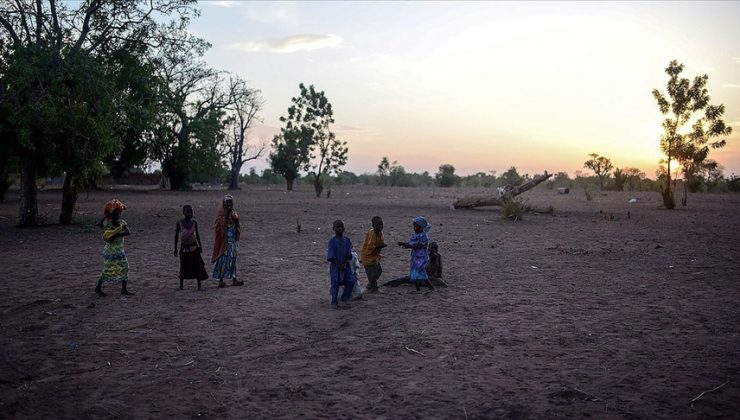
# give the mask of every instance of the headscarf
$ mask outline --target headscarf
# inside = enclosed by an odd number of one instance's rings
[[[416,218],[415,216],[413,223],[414,223],[422,227],[424,233],[428,233],[431,228],[431,224],[422,216],[417,216]]]
[[[104,211],[104,216],[105,218],[109,218],[111,213],[115,210],[119,210],[119,213],[126,209],[126,206],[122,202],[117,199],[113,199],[111,200],[105,204]]]

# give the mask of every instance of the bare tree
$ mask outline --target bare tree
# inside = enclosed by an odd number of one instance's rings
[[[232,76],[230,80],[229,90],[232,97],[232,105],[228,111],[224,128],[225,138],[222,144],[223,152],[230,166],[230,175],[229,190],[239,189],[239,175],[244,163],[259,158],[265,152],[266,142],[262,140],[257,146],[251,147],[247,141],[247,132],[257,122],[262,122],[259,113],[263,108],[265,103],[260,90],[248,87],[247,83],[237,76]]]

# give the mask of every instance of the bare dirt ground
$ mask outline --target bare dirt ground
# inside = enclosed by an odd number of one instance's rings
[[[174,226],[183,204],[192,203],[209,257],[213,234],[210,228],[223,192],[102,191],[80,196],[80,225],[16,229],[17,194],[0,204],[0,418],[671,418],[739,418],[740,406],[740,195],[690,195],[688,208],[661,210],[658,193],[598,193],[588,202],[581,190],[564,196],[545,189],[523,194],[530,204],[555,207],[553,215],[527,215],[520,223],[502,219],[499,208],[452,212],[448,206],[455,198],[484,190],[334,187],[331,199],[315,199],[307,186],[287,195],[280,187],[248,187],[234,194],[243,228],[239,259],[244,287],[217,288],[214,281],[198,293],[193,280],[177,291],[178,259],[172,255]],[[411,287],[385,288],[344,310],[330,311],[325,253],[333,219],[342,218],[357,249],[373,215],[384,217],[387,243],[408,239],[413,216],[425,215],[433,226],[429,236],[439,242],[449,288],[417,293]],[[92,291],[102,266],[100,230],[92,226],[106,201],[117,196],[130,207],[124,214],[133,233],[126,241],[133,297],[122,297],[108,286],[108,298],[98,299]],[[406,274],[409,252],[392,245],[384,251],[384,281]],[[55,221],[60,201],[59,192],[44,192],[40,194],[40,212]]]

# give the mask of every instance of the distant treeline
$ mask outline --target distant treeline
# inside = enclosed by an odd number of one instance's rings
[[[376,173],[366,173],[358,174],[348,171],[341,172],[338,176],[331,177],[328,185],[357,185],[403,187],[476,187],[491,188],[520,185],[540,174],[519,174],[516,167],[512,167],[500,175],[494,171],[486,173],[482,172],[461,176],[440,171],[433,175],[426,171],[419,173],[407,172],[401,167],[388,175]],[[597,189],[601,181],[597,175],[589,176],[579,172],[573,178],[565,172],[557,172],[551,179],[541,184],[536,188],[543,189],[565,188],[576,189],[584,188]],[[621,191],[660,191],[660,180],[647,179],[643,173],[639,173],[622,181],[618,178],[608,177],[605,182],[604,190]],[[727,178],[722,176],[704,180],[689,187],[691,192],[740,192],[740,177],[733,174]],[[253,166],[248,173],[240,175],[240,182],[249,185],[284,185],[285,179],[268,168],[258,172]],[[314,179],[312,175],[298,177],[295,181],[297,185],[312,185]]]

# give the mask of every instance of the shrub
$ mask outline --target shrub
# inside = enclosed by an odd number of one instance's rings
[[[503,210],[502,217],[510,219],[516,221],[521,220],[523,215],[527,210],[527,206],[521,201],[517,199],[512,198],[503,202],[502,207]]]

